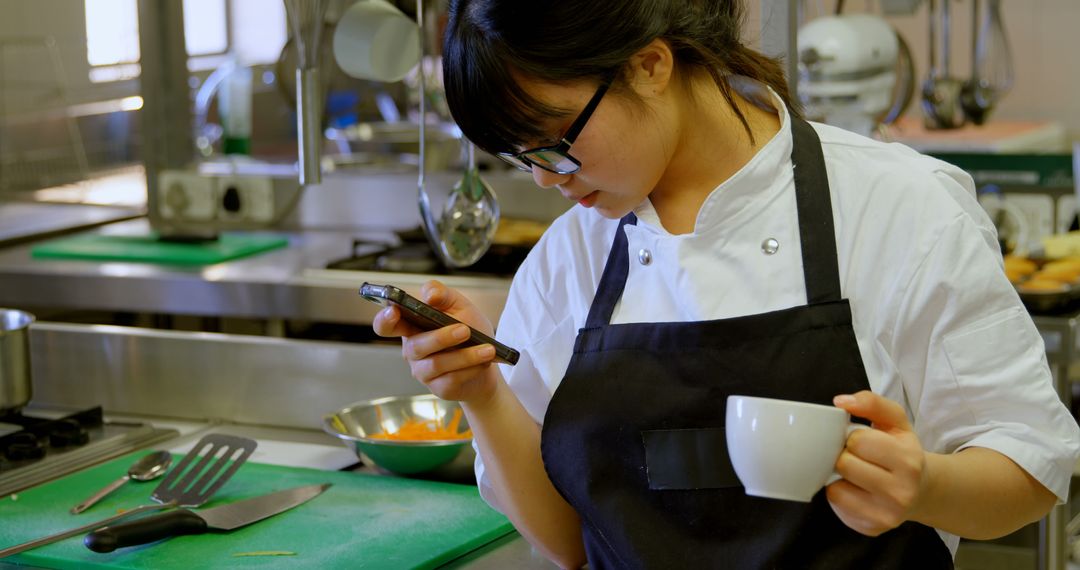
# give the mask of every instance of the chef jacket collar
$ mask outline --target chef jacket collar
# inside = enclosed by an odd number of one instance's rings
[[[705,235],[725,228],[729,230],[744,220],[750,218],[776,194],[788,186],[793,177],[791,170],[792,139],[788,109],[781,98],[767,85],[743,76],[730,76],[729,83],[738,93],[752,103],[766,110],[778,112],[781,123],[780,129],[755,155],[746,165],[712,191],[703,204],[696,219],[694,232],[687,235],[696,236]],[[639,220],[638,229],[666,235],[671,235],[662,226],[658,216],[650,200],[646,200],[633,211]],[[627,231],[632,231],[633,226],[627,226]]]

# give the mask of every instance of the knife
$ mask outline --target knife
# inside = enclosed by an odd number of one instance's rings
[[[293,488],[235,502],[197,512],[185,509],[179,509],[96,530],[87,535],[84,540],[85,546],[94,552],[105,553],[124,547],[144,544],[173,536],[201,534],[210,531],[230,531],[281,513],[300,505],[314,498],[330,487],[330,482]]]

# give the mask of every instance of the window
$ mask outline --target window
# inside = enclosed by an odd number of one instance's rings
[[[279,0],[183,0],[185,44],[189,59],[188,67],[191,71],[213,69],[234,53],[245,65],[275,63],[288,36],[284,3]],[[137,0],[84,0],[86,19],[87,57],[91,82],[117,81],[138,77],[140,56]]]
[[[183,0],[185,42],[188,55],[192,57],[221,54],[227,51],[229,47],[228,26],[228,15],[225,0]]]
[[[87,43],[87,59],[91,67],[89,79],[93,82],[114,81],[136,77],[140,74],[138,62],[140,57],[137,0],[85,0],[85,12]]]

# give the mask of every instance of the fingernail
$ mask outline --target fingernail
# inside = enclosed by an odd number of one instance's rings
[[[838,395],[834,397],[833,401],[834,405],[838,406],[845,405],[851,405],[856,403],[856,400],[854,396],[844,394],[846,395]]]
[[[470,335],[470,330],[468,326],[464,325],[458,325],[453,329],[452,334],[452,338],[456,340],[462,340],[467,339]]]
[[[489,359],[495,356],[495,348],[491,345],[485,345],[478,347],[477,352],[478,356],[483,359]]]

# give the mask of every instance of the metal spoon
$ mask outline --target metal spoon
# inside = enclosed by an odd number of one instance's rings
[[[475,146],[462,136],[462,142],[466,157],[466,168],[462,180],[454,186],[438,220],[434,217],[425,187],[426,105],[427,94],[424,68],[427,57],[424,5],[424,0],[417,0],[417,17],[421,32],[421,62],[418,70],[419,106],[419,130],[420,136],[419,161],[418,201],[422,225],[429,242],[439,258],[446,265],[453,268],[465,267],[475,263],[488,249],[496,231],[500,214],[499,205],[491,188],[481,178],[475,162]]]
[[[481,177],[475,161],[475,145],[463,138],[463,143],[466,156],[466,167],[463,177],[454,187],[444,207],[438,226],[440,231],[441,245],[445,255],[455,267],[464,267],[474,264],[488,249],[493,239],[500,215],[500,209],[492,189]]]
[[[132,479],[140,482],[152,480],[164,474],[167,470],[172,460],[172,455],[166,451],[156,451],[143,456],[132,465],[124,476],[114,481],[78,505],[71,509],[71,514],[78,514],[86,510],[110,493],[114,491]]]

